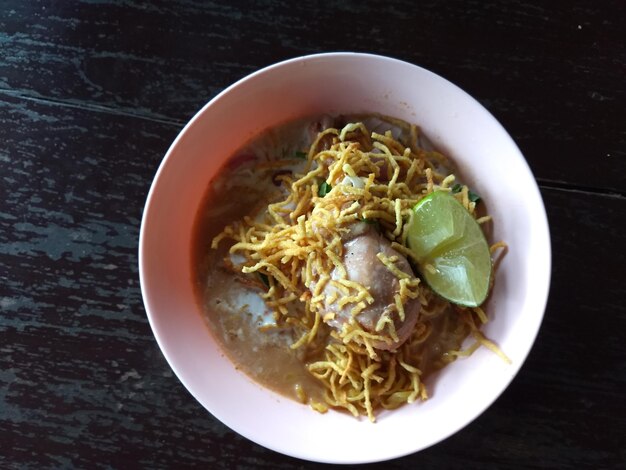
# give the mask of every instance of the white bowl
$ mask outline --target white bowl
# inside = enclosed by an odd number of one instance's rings
[[[263,446],[288,455],[314,461],[340,463],[360,463],[386,460],[419,451],[453,434],[475,419],[501,394],[519,370],[532,347],[543,317],[550,282],[551,260],[549,231],[544,206],[534,178],[517,146],[496,119],[475,100],[450,82],[420,67],[386,57],[349,53],[330,53],[297,58],[265,68],[237,82],[215,97],[188,123],[167,152],[149,192],[141,227],[139,264],[142,292],[149,321],[161,350],[181,382],[210,413],[238,433]],[[227,158],[248,139],[271,126],[309,114],[377,112],[418,124],[433,143],[459,165],[465,180],[482,196],[495,220],[494,240],[505,240],[511,247],[500,266],[488,309],[491,320],[483,330],[512,360],[511,366],[483,347],[469,358],[455,361],[429,382],[431,399],[379,415],[375,425],[340,412],[321,414],[256,384],[236,369],[223,354],[206,325],[197,306],[192,285],[190,252],[193,221],[208,183]]]

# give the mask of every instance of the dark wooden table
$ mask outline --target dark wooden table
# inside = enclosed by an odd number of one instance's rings
[[[0,8],[0,468],[309,468],[315,465],[274,453],[242,438],[217,421],[196,402],[173,375],[156,344],[146,318],[138,282],[137,251],[140,219],[147,192],[160,160],[183,124],[210,98],[237,79],[276,61],[310,53],[341,50],[374,52],[406,60],[441,74],[471,93],[500,120],[520,146],[539,183],[552,228],[553,280],[544,323],[528,361],[506,392],[481,417],[453,437],[425,451],[386,463],[385,468],[626,468],[626,228],[626,2],[575,2],[471,1],[300,2],[106,1],[46,1],[4,0]]]

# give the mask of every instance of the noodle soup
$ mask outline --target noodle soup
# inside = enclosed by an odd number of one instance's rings
[[[406,242],[412,207],[427,195],[437,190],[453,192],[475,218],[479,217],[476,204],[468,199],[468,188],[455,180],[453,163],[430,146],[417,127],[398,120],[373,115],[328,117],[295,121],[265,132],[238,150],[210,184],[195,221],[193,252],[195,288],[209,327],[232,363],[255,381],[283,395],[308,404],[316,410],[341,409],[374,420],[377,411],[429,398],[424,382],[429,375],[482,344],[491,345],[478,330],[486,319],[481,309],[460,307],[436,295],[422,280]],[[471,334],[477,339],[473,347],[461,352],[462,342]]]

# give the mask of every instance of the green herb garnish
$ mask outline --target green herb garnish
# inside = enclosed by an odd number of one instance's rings
[[[369,225],[375,226],[374,227],[375,229],[380,232],[381,230],[381,226],[379,220],[375,219],[370,219],[363,217],[362,219],[361,217],[361,221]]]
[[[325,181],[319,186],[318,193],[318,197],[323,197],[329,193],[332,189],[332,186]]]
[[[257,272],[258,275],[261,280],[266,287],[269,288],[270,286],[270,284],[268,276],[266,274],[259,272]]]
[[[294,154],[296,158],[303,159],[308,159],[308,154],[305,152],[300,151],[296,151]]]
[[[472,202],[476,203],[480,202],[481,198],[479,195],[472,191],[468,189],[468,199]],[[451,189],[452,193],[457,193],[462,191],[463,185],[457,183],[457,184],[453,185]]]

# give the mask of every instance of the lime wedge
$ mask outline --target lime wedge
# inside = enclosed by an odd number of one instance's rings
[[[478,306],[484,302],[488,294],[492,269],[492,263],[488,244],[479,225],[466,209],[450,193],[443,191],[435,191],[420,201],[414,206],[407,239],[408,248],[415,254],[418,261],[418,267],[423,278],[437,294],[454,303],[470,307]]]

